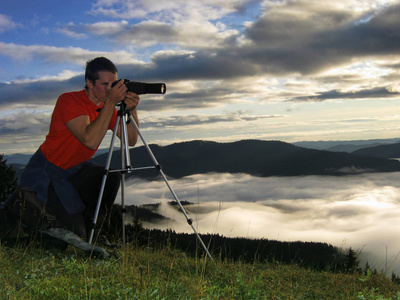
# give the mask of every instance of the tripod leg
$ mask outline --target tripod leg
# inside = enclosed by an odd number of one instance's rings
[[[114,143],[118,126],[119,120],[120,122],[120,118],[118,115],[116,122],[116,123],[112,137],[108,154],[105,168],[105,172],[103,176],[101,187],[99,194],[95,212],[93,220],[92,226],[88,243],[91,244],[92,242],[99,212],[102,199],[108,174],[110,169],[112,154],[114,147]]]
[[[212,259],[212,257],[208,250],[197,231],[196,230],[193,225],[193,220],[189,218],[179,199],[170,185],[162,169],[143,136],[140,131],[138,126],[131,115],[129,116],[131,121],[135,127],[144,145],[154,164],[156,169],[157,169],[164,180],[172,195],[176,201],[179,206],[181,211],[184,215],[187,221],[187,222],[192,228],[198,240],[209,258]]]
[[[131,168],[130,156],[128,146],[128,139],[126,123],[126,117],[123,113],[121,124],[121,135],[120,139],[121,147],[121,164],[122,168],[121,177],[121,200],[122,232],[122,241],[124,246],[126,244],[125,221],[125,215],[126,211],[125,206],[125,171],[130,172]]]

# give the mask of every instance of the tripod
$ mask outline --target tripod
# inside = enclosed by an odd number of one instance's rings
[[[179,199],[169,183],[161,167],[141,133],[138,126],[131,115],[124,102],[117,105],[120,107],[112,137],[110,146],[105,167],[105,173],[103,177],[100,191],[97,203],[89,240],[89,244],[91,244],[93,239],[95,227],[96,225],[105,186],[109,172],[121,172],[121,196],[122,218],[122,233],[123,243],[125,246],[125,205],[124,201],[125,193],[125,174],[137,170],[152,169],[156,169],[164,180],[171,193],[185,217],[188,223],[192,228],[199,242],[210,259],[212,258],[207,248],[193,225],[193,220],[189,218]],[[128,138],[127,127],[128,120],[133,124],[147,151],[155,166],[142,167],[140,168],[132,168],[130,159],[130,155],[128,147]],[[119,123],[121,124],[120,132],[121,169],[110,171],[110,167],[113,149],[116,135]]]

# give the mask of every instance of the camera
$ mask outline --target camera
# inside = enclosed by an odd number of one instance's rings
[[[124,84],[127,86],[128,92],[132,92],[138,95],[145,94],[165,94],[166,92],[166,87],[165,83],[151,83],[137,82],[131,81],[127,79],[124,79]],[[112,87],[116,85],[119,81],[118,79],[117,81],[113,82]]]

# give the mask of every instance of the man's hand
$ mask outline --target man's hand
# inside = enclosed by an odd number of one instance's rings
[[[122,101],[126,97],[127,93],[127,88],[125,84],[123,79],[122,79],[118,81],[118,83],[113,87],[111,86],[113,82],[109,82],[107,85],[106,89],[107,93],[107,98],[106,102],[109,102],[115,106],[117,104]]]
[[[140,100],[140,97],[136,94],[131,92],[127,92],[125,97],[124,101],[128,110],[131,111],[135,110],[139,104]]]
[[[126,105],[126,107],[130,112],[132,117],[137,125],[138,127],[139,125],[139,120],[137,111],[137,107],[140,101],[140,97],[136,94],[131,92],[127,92],[124,101]],[[136,144],[138,136],[138,131],[137,133],[136,129],[133,124],[130,123],[127,128],[128,130],[128,140],[129,146],[133,146]]]

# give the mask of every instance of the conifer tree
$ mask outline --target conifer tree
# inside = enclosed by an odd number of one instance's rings
[[[0,154],[0,203],[4,201],[16,190],[17,186],[17,180],[15,176],[15,170],[11,168],[13,167],[7,165],[5,160],[4,158],[4,154]]]

